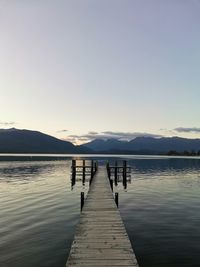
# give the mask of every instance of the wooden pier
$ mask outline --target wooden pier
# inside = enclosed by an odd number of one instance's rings
[[[124,266],[138,266],[136,258],[119,212],[115,203],[111,189],[109,180],[107,175],[107,171],[105,167],[100,167],[94,176],[86,199],[80,216],[80,220],[76,230],[74,239],[66,265],[68,267],[87,267]]]

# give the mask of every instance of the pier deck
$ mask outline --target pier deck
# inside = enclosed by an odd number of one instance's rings
[[[81,214],[79,223],[77,227],[74,239],[66,265],[68,267],[86,267],[120,266],[138,266],[136,258],[119,212],[115,203],[107,175],[106,168],[100,167],[93,179],[92,183]]]

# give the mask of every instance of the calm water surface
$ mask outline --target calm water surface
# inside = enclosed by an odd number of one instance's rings
[[[119,193],[120,211],[137,257],[140,267],[200,267],[200,159],[185,158],[147,157],[127,156],[128,162],[132,169],[132,179],[125,190],[120,182],[114,190]],[[77,180],[76,184],[72,189],[70,174],[71,159],[51,161],[14,161],[0,162],[0,196],[1,200],[0,209],[0,267],[10,266],[21,267],[64,267],[66,262],[80,212],[80,191],[88,192],[88,182],[83,186],[81,180]],[[100,158],[100,164],[103,164],[106,158]],[[115,158],[109,157],[110,162],[114,162]]]

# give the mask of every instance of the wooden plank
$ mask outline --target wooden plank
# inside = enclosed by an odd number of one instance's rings
[[[110,266],[130,266],[134,267],[138,266],[136,258],[126,231],[118,209],[117,209],[110,186],[110,185],[105,168],[99,168],[98,172],[95,175],[90,188],[81,214],[79,223],[77,226],[75,236],[66,265],[68,267],[81,267],[92,266],[97,267]]]

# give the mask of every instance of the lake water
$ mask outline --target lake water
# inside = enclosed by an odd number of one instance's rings
[[[200,267],[200,158],[178,158],[139,156],[97,157],[100,164],[104,164],[107,160],[111,161],[127,159],[129,164],[132,168],[132,176],[126,190],[120,182],[117,187],[114,187],[114,191],[119,192],[119,208],[139,263],[140,267]],[[71,157],[59,161],[59,154],[56,160],[36,161],[33,157],[31,161],[15,161],[0,161],[0,168],[0,267],[12,266],[19,267],[64,267],[68,256],[76,225],[79,219],[80,211],[80,191],[88,192],[88,182],[83,186],[81,181],[77,180],[76,184],[72,189],[70,173]]]

